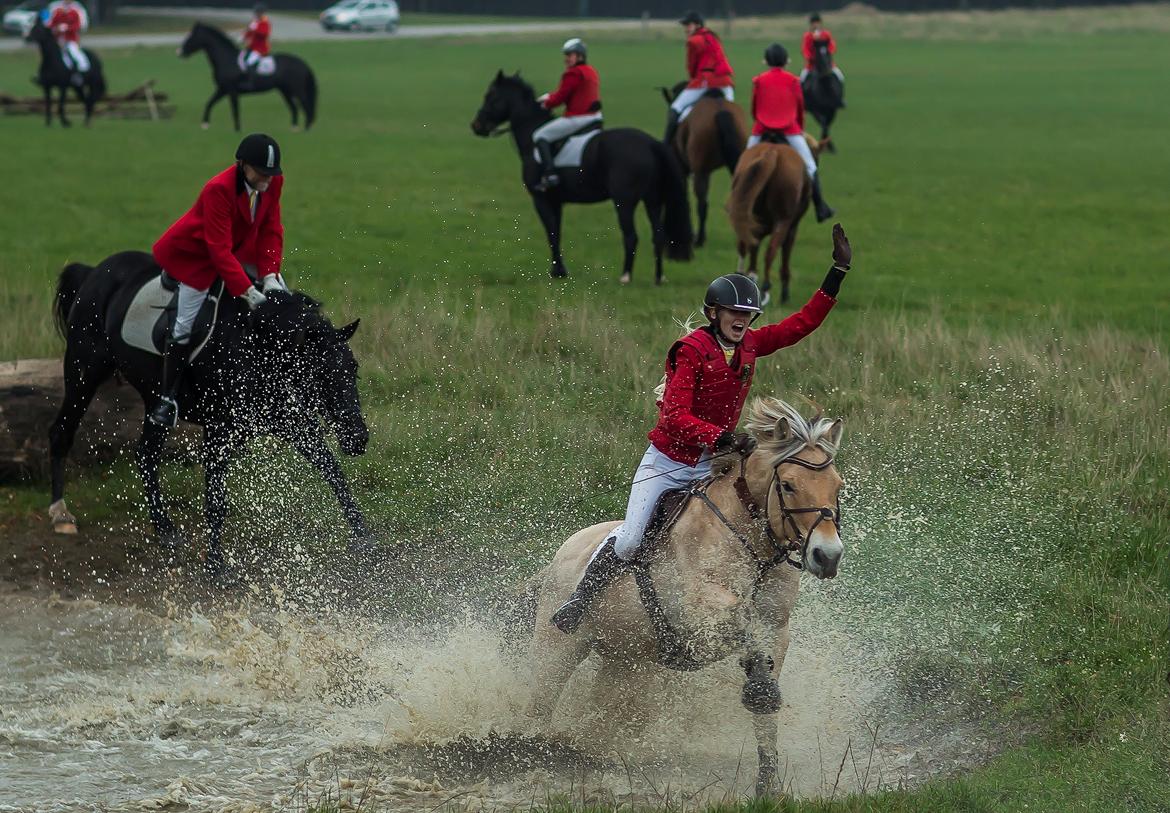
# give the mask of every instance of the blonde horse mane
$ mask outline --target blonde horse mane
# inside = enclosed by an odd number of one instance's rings
[[[777,397],[755,398],[751,404],[745,427],[758,441],[760,451],[771,456],[774,466],[806,447],[819,448],[830,458],[835,458],[839,450],[841,438],[841,421],[823,417],[819,410],[811,419],[805,419],[796,408]],[[781,425],[782,421],[786,423],[786,431]]]

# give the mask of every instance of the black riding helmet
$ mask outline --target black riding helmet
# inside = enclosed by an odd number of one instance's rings
[[[692,24],[696,24],[700,26],[704,26],[704,19],[699,13],[693,10],[689,10],[680,18],[679,23],[683,25]]]
[[[782,44],[775,42],[765,49],[764,57],[767,64],[772,67],[783,67],[788,63],[789,59],[787,51]]]
[[[261,3],[256,3],[253,7],[253,11],[255,15],[259,15],[264,14],[267,10],[266,4]]]
[[[262,174],[269,176],[278,176],[282,175],[280,149],[275,140],[266,134],[254,133],[245,137],[240,143],[235,155],[236,159],[249,165]]]
[[[819,12],[815,12],[810,15],[809,20],[810,23],[818,23],[823,21]]]
[[[756,283],[747,276],[739,273],[735,273],[722,276],[714,280],[708,287],[704,301],[704,307],[725,308],[753,312],[757,317],[762,311],[762,296]]]

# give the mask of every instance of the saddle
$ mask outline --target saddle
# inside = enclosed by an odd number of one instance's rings
[[[267,76],[275,74],[276,68],[275,57],[271,55],[260,57],[254,68],[256,75]],[[241,51],[238,56],[237,60],[239,69],[245,73],[249,72],[249,68],[245,65],[246,52]]]
[[[178,281],[161,270],[160,274],[147,279],[135,294],[122,322],[121,338],[126,345],[156,355],[162,355],[177,313]],[[194,359],[205,348],[214,330],[224,286],[222,280],[215,280],[193,324],[191,342],[193,347],[190,358]]]
[[[603,121],[595,121],[569,136],[549,143],[554,157],[553,163],[556,168],[577,168],[581,166],[585,149],[591,140],[603,130]],[[538,161],[539,155],[535,154]]]
[[[779,131],[773,130],[767,130],[761,135],[760,139],[761,143],[788,145],[787,136]]]

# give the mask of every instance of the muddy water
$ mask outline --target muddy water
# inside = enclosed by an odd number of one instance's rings
[[[537,732],[523,712],[528,698],[526,669],[504,653],[492,629],[467,619],[430,631],[277,609],[243,606],[213,611],[170,605],[153,612],[110,602],[61,598],[37,591],[0,590],[0,811],[296,809],[337,795],[421,811],[439,806],[509,808],[557,795],[625,801],[718,799],[747,792],[753,778],[755,751],[747,716],[737,704],[742,673],[732,665],[696,675],[673,675],[661,686],[650,726],[638,733],[619,731],[597,715],[587,669],[571,686],[552,732]],[[883,720],[883,687],[859,660],[850,663],[847,625],[825,625],[831,614],[814,592],[803,600],[795,628],[823,632],[796,635],[785,670],[786,705],[780,716],[785,783],[797,794],[813,794],[905,779],[923,732],[893,731]],[[620,707],[631,700],[619,686],[604,691]]]

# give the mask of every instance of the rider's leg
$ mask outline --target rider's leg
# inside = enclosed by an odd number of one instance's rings
[[[659,451],[654,446],[650,446],[636,471],[623,524],[617,527],[591,560],[578,586],[570,598],[552,617],[552,622],[564,632],[571,633],[581,624],[590,606],[600,593],[625,569],[625,565],[636,560],[643,541],[644,533],[660,496],[665,490],[684,487],[693,480],[707,476],[710,472],[710,462],[704,459],[695,468],[678,463]]]
[[[162,426],[173,427],[179,418],[177,399],[191,353],[191,333],[196,316],[208,294],[208,290],[201,290],[179,283],[176,317],[164,351],[162,376],[159,399],[149,415],[150,421]]]
[[[746,149],[750,149],[760,143],[762,139],[762,135],[756,135],[752,134],[749,138],[746,145]]]
[[[803,134],[786,135],[787,141],[801,157],[812,182],[812,195],[818,222],[823,222],[833,217],[835,213],[834,209],[828,205],[823,196],[821,189],[818,168],[814,157]]]
[[[840,68],[835,65],[832,68],[832,72],[838,81],[838,87],[840,98],[840,103],[842,108],[845,108],[844,91],[845,78]]]
[[[832,73],[843,83],[845,80],[843,73],[838,66],[834,65],[832,69]]]
[[[734,102],[734,86],[727,86],[721,89],[725,99],[729,102]]]
[[[669,145],[672,143],[679,124],[686,111],[706,93],[706,88],[684,88],[670,105],[665,132],[663,138],[663,142]]]
[[[90,64],[88,58],[80,46],[77,42],[70,41],[68,44],[69,53],[76,71],[84,73],[90,70]]]
[[[806,78],[810,72],[810,68],[806,67],[801,70],[799,76],[799,80],[803,83]]]

